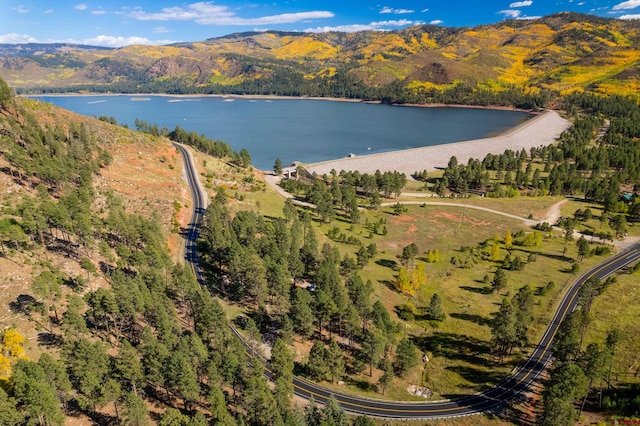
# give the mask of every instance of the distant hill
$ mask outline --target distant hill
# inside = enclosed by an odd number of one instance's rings
[[[48,91],[87,90],[91,91],[189,93],[242,93],[354,97],[406,102],[447,101],[447,96],[459,100],[459,91],[497,93],[513,90],[533,96],[543,93],[560,95],[582,90],[637,96],[640,91],[640,22],[609,19],[574,13],[560,13],[535,20],[503,22],[471,28],[449,28],[430,25],[416,26],[391,32],[371,31],[352,33],[331,32],[327,33],[256,32],[238,33],[202,41],[162,46],[132,46],[116,49],[67,45],[0,45],[0,75],[21,91],[43,90]]]
[[[112,48],[96,46],[64,43],[27,43],[25,44],[0,44],[0,56],[6,57],[19,56],[25,56],[34,55],[38,56],[47,55],[53,55],[57,53],[71,50],[76,51],[113,50]]]

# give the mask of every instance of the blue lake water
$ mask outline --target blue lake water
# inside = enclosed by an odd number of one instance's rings
[[[277,156],[286,165],[293,161],[309,163],[344,157],[350,154],[363,155],[481,138],[495,135],[517,125],[532,116],[525,112],[440,107],[428,108],[304,99],[234,99],[215,97],[200,97],[140,96],[123,95],[119,96],[40,96],[36,98],[87,116],[105,115],[116,118],[118,122],[134,128],[135,118],[173,130],[177,124],[189,131],[194,131],[227,143],[235,150],[246,148],[250,151],[254,166],[263,170],[271,170]]]

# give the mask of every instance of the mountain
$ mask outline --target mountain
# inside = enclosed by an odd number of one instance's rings
[[[471,28],[448,28],[430,25],[416,26],[391,32],[371,31],[352,33],[324,33],[258,32],[238,33],[197,42],[180,43],[164,46],[131,46],[118,49],[109,49],[64,45],[50,46],[0,46],[0,73],[8,83],[22,91],[60,91],[77,90],[131,92],[200,93],[248,93],[353,97],[405,101],[433,101],[436,93],[452,93],[464,86],[467,91],[482,89],[494,93],[516,88],[531,95],[546,92],[564,94],[583,90],[636,96],[640,91],[640,22],[609,19],[574,13],[560,13],[534,20],[522,21],[514,20]]]
[[[25,44],[0,44],[0,55],[9,57],[14,56],[26,56],[33,55],[38,56],[55,54],[59,52],[67,51],[71,50],[75,51],[90,50],[113,50],[112,48],[87,45],[81,45],[66,43],[27,43]]]

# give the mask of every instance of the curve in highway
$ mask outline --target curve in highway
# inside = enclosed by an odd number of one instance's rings
[[[318,403],[324,403],[329,397],[334,397],[347,412],[383,418],[414,419],[443,418],[465,416],[492,410],[526,391],[545,368],[552,355],[552,343],[560,324],[578,305],[581,286],[592,277],[604,279],[619,269],[640,259],[640,243],[627,249],[581,275],[570,287],[560,302],[551,322],[540,341],[526,362],[497,385],[480,393],[453,400],[426,402],[410,402],[388,401],[351,396],[338,393],[298,377],[294,377],[294,388],[295,394],[306,399],[314,398]],[[191,190],[194,202],[193,214],[187,235],[185,258],[191,264],[200,285],[207,288],[199,268],[196,243],[199,235],[199,225],[206,207],[206,199],[194,169],[193,160],[188,150],[182,145],[173,143],[183,156],[186,180]],[[238,331],[230,324],[231,329],[240,339],[244,341]],[[267,362],[265,374],[270,377],[269,366]]]

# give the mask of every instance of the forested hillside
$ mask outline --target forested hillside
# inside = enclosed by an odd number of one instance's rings
[[[61,425],[70,417],[84,424],[133,424],[192,425],[249,423],[276,424],[289,417],[288,424],[299,424],[303,414],[289,410],[289,392],[277,403],[262,374],[263,366],[259,361],[249,362],[238,339],[231,334],[220,305],[197,285],[190,270],[173,262],[166,243],[188,219],[180,214],[182,182],[178,186],[181,160],[166,138],[137,133],[102,121],[80,117],[48,105],[13,97],[5,82],[0,79],[0,183],[3,195],[0,210],[0,267],[2,271],[2,313],[0,321],[0,425],[40,424]],[[323,410],[312,407],[310,413],[319,419],[345,415],[337,406]],[[291,374],[293,368],[286,348],[282,349],[283,374]]]
[[[112,50],[64,47],[59,49],[29,46],[11,48],[6,44],[0,51],[0,73],[15,87],[25,92],[59,91],[190,93],[218,93],[327,96],[421,103],[436,102],[493,105],[541,106],[560,95],[582,90],[636,96],[638,92],[640,24],[636,21],[624,21],[571,13],[561,13],[534,20],[505,22],[473,28],[450,28],[427,25],[387,32],[368,31],[355,33],[241,33],[198,42],[181,43],[168,46],[133,46]]]

